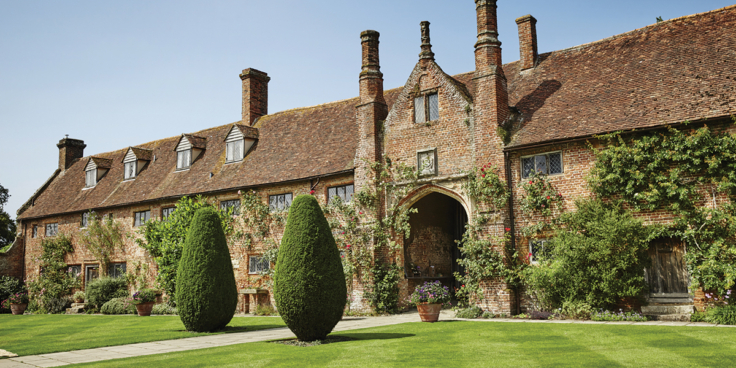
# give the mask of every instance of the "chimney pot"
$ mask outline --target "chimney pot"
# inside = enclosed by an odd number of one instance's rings
[[[243,124],[252,125],[257,118],[268,114],[268,85],[270,78],[267,73],[251,68],[242,71],[240,75],[242,82],[242,120]]]
[[[59,165],[58,167],[62,172],[69,168],[74,162],[76,160],[84,157],[83,151],[86,146],[83,140],[74,139],[68,138],[68,134],[66,137],[60,140],[57,145],[59,149]]]
[[[520,57],[520,69],[523,70],[534,68],[538,61],[538,53],[536,27],[537,20],[532,15],[525,15],[515,20],[518,26]]]
[[[430,42],[430,22],[426,21],[422,21],[420,24],[421,30],[421,51],[419,55],[420,60],[434,60],[435,53],[434,55],[431,48],[432,46]]]

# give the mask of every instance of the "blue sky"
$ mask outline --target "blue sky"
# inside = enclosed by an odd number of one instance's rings
[[[357,96],[361,56],[359,33],[369,28],[381,32],[380,54],[386,89],[402,86],[418,58],[420,40],[419,21],[431,21],[431,39],[438,63],[451,75],[473,70],[473,47],[476,37],[475,8],[473,0],[429,0],[215,1],[66,1],[0,0],[0,135],[0,184],[9,189],[11,197],[5,209],[14,219],[16,211],[53,172],[58,164],[57,142],[66,135],[86,141],[85,155],[92,155],[240,120],[241,98],[239,72],[249,66],[269,73],[269,113]],[[529,13],[536,17],[540,53],[587,43],[652,24],[658,16],[669,19],[732,5],[729,1],[714,0],[564,1],[534,0],[500,0],[498,11],[504,63],[519,59],[516,18]]]

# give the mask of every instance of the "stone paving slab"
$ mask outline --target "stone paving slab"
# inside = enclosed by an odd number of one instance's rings
[[[18,368],[51,367],[80,363],[182,351],[254,342],[296,338],[286,326],[273,329],[251,331],[150,342],[46,354],[0,359],[0,368]],[[508,323],[542,323],[626,325],[710,327],[717,326],[709,323],[655,321],[639,322],[618,321],[614,322],[566,320],[534,320],[503,318],[485,319],[464,319],[454,318],[454,312],[447,310],[442,310],[439,321],[462,321]],[[397,315],[376,317],[348,317],[339,322],[333,331],[337,332],[358,329],[391,325],[409,322],[420,322],[417,312],[411,312]],[[719,327],[736,327],[730,326],[717,325]]]

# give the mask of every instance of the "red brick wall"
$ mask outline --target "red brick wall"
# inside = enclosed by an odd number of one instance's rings
[[[21,279],[23,279],[23,265],[24,243],[24,239],[20,237],[15,239],[15,241],[11,247],[4,253],[0,252],[0,276],[9,276]]]

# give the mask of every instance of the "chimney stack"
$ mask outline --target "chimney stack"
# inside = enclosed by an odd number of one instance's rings
[[[82,158],[84,156],[83,152],[86,147],[83,140],[73,139],[68,138],[68,134],[64,139],[61,139],[57,145],[59,149],[59,170],[63,172],[67,169],[73,164],[75,160]]]
[[[379,102],[385,104],[383,93],[383,75],[380,70],[379,53],[379,39],[380,33],[373,30],[366,30],[361,33],[362,57],[362,67],[359,79],[360,87],[360,96],[361,104],[375,102]]]
[[[496,0],[476,0],[477,26],[478,34],[475,49],[476,73],[484,74],[502,72],[499,67],[502,65],[501,48],[501,43],[498,39],[497,14],[496,9],[497,9]]]
[[[536,24],[537,20],[531,15],[525,15],[515,20],[518,26],[520,57],[520,69],[524,70],[536,67],[538,59],[537,36],[536,31]]]
[[[255,69],[249,68],[244,70],[240,76],[242,83],[242,123],[251,126],[256,119],[260,117],[268,114],[268,83],[270,79],[267,74]]]
[[[434,60],[434,54],[431,49],[432,45],[430,43],[430,22],[426,21],[422,21],[420,24],[421,28],[421,51],[419,55],[420,60],[424,63],[425,60]]]

